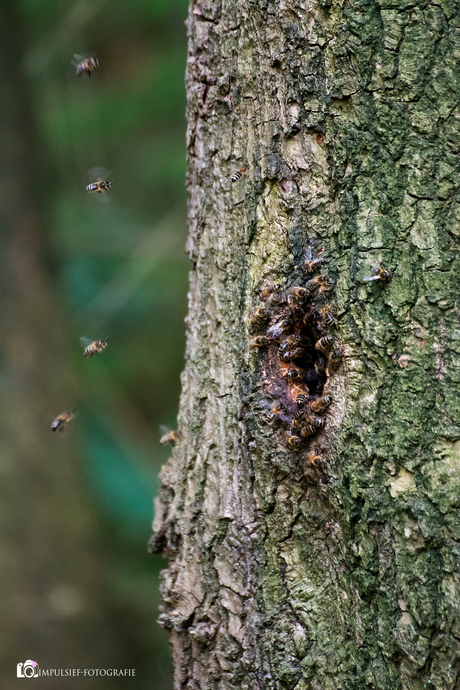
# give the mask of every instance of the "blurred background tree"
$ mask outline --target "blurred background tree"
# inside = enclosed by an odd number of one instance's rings
[[[31,658],[44,667],[135,667],[136,679],[118,681],[123,688],[171,688],[169,652],[166,637],[156,624],[156,579],[163,562],[146,554],[158,471],[170,452],[158,445],[160,422],[175,427],[184,345],[188,260],[184,252],[186,233],[184,85],[186,0],[133,0],[128,4],[81,0],[71,3],[60,0],[5,0],[0,11],[2,43],[0,82],[5,97],[0,110],[2,141],[0,212],[3,243],[1,262],[3,383],[0,399],[2,409],[3,525],[3,632],[5,655],[1,666],[2,688],[16,687],[16,663]],[[108,168],[113,186],[108,204],[85,192],[88,170],[96,166]],[[97,55],[101,66],[92,76],[77,78],[71,62],[73,53]],[[108,338],[109,346],[104,353],[86,361],[79,346],[79,337]],[[51,434],[49,424],[64,409],[78,412],[65,434]],[[42,687],[53,688],[52,681],[44,678]]]

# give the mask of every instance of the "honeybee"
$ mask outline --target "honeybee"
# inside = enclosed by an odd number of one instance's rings
[[[310,423],[308,423],[304,426],[303,426],[300,432],[300,436],[303,438],[307,438],[312,435],[316,433],[317,429]]]
[[[251,340],[249,344],[249,349],[251,350],[256,348],[267,347],[269,343],[269,339],[265,336],[257,336]]]
[[[296,398],[296,405],[300,408],[301,408],[306,404],[308,403],[308,398],[309,398],[308,394],[299,394]]]
[[[297,381],[301,380],[304,376],[304,370],[300,369],[291,369],[286,373],[286,377],[291,381]]]
[[[319,430],[323,430],[325,426],[325,418],[323,417],[317,417],[309,416],[308,421],[315,429]]]
[[[276,418],[278,416],[286,412],[286,406],[282,403],[278,403],[275,407],[271,409],[268,415],[269,419],[272,420]]]
[[[332,346],[333,342],[333,338],[332,335],[328,334],[318,340],[315,345],[315,349],[321,351],[328,349]]]
[[[328,367],[332,370],[333,370],[338,367],[341,361],[343,356],[343,352],[340,350],[336,350],[330,354],[328,360]]]
[[[299,409],[294,415],[293,420],[292,418],[291,428],[292,430],[301,428],[304,421],[305,415],[306,414],[304,409]]]
[[[289,335],[283,343],[286,347],[286,349],[303,345],[308,345],[309,343],[307,338],[303,334],[295,333],[296,334]]]
[[[80,344],[84,347],[84,356],[89,358],[93,356],[94,354],[102,352],[107,346],[107,337],[105,340],[93,341],[85,337],[80,338]]]
[[[260,291],[260,300],[266,302],[273,293],[281,291],[281,285],[278,284],[274,285],[273,284],[267,286]]]
[[[183,437],[181,432],[177,430],[170,430],[161,424],[160,429],[162,435],[160,438],[160,444],[165,445],[170,445],[174,447],[176,443],[182,439]]]
[[[319,463],[320,462],[324,459],[323,458],[322,456],[318,455],[314,452],[308,452],[306,456],[307,460],[311,463],[316,466],[318,460]]]
[[[288,317],[279,321],[270,327],[266,334],[272,338],[276,339],[285,334],[292,328],[293,324],[292,317]]]
[[[92,192],[102,193],[111,189],[111,182],[107,181],[102,181],[102,180],[90,184],[86,186],[86,191],[91,193]]]
[[[299,450],[301,442],[301,440],[298,436],[290,434],[289,433],[287,441],[290,447],[294,450]]]
[[[67,412],[63,412],[54,419],[51,425],[51,429],[53,432],[57,430],[61,432],[65,430],[66,425],[71,421],[74,416],[74,413]]]
[[[318,318],[318,313],[316,310],[312,310],[304,316],[303,320],[303,324],[308,327],[312,327],[315,323]]]
[[[326,362],[326,358],[321,356],[319,356],[315,362],[314,365],[316,371],[318,375],[323,375],[325,374]]]
[[[306,353],[306,349],[302,347],[298,347],[292,350],[283,351],[280,355],[280,360],[286,363],[294,360],[302,358]]]
[[[232,174],[231,179],[232,182],[235,182],[241,178],[241,177],[246,175],[249,169],[249,165],[244,165],[246,166],[242,166],[236,171]]]
[[[93,57],[88,57],[86,58],[78,54],[74,54],[74,58],[76,59],[71,62],[76,68],[76,73],[79,78],[82,74],[86,74],[90,77],[92,72],[99,67],[99,62],[97,58]]]
[[[290,297],[292,302],[299,301],[303,301],[309,298],[310,293],[311,294],[309,290],[305,287],[296,286],[289,289],[288,292],[288,303]]]
[[[259,326],[263,324],[268,318],[269,314],[268,310],[262,307],[258,307],[260,308],[255,309],[250,319],[251,326],[254,328]]]
[[[380,264],[379,266],[375,266],[372,270],[372,275],[367,277],[363,278],[363,282],[368,282],[377,280],[381,280],[382,282],[386,283],[390,282],[392,278],[392,274],[388,270],[384,269]]]
[[[312,412],[317,413],[322,411],[326,409],[332,402],[332,398],[329,396],[323,396],[315,401],[311,404],[311,408]]]
[[[317,256],[324,251],[324,247],[318,250],[316,258],[312,259],[312,249],[313,248],[309,247],[306,252],[305,262],[299,267],[303,272],[308,273],[313,272],[315,266],[324,261],[325,257],[321,256]]]
[[[321,307],[319,311],[320,315],[322,318],[325,325],[329,326],[333,326],[336,324],[336,320],[333,315],[330,309],[330,305],[326,304]]]

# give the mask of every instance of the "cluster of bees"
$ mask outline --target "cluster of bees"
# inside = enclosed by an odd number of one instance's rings
[[[324,431],[327,423],[327,411],[332,402],[332,397],[325,392],[329,375],[337,369],[343,358],[343,353],[331,332],[337,324],[328,297],[336,282],[327,274],[313,275],[325,259],[323,247],[314,253],[310,245],[304,262],[298,269],[301,278],[289,286],[269,285],[262,288],[259,299],[265,304],[255,308],[250,319],[253,334],[262,331],[266,333],[255,335],[250,342],[249,349],[264,353],[264,365],[276,403],[268,412],[267,417],[270,423],[278,422],[289,427],[286,433],[286,442],[290,449],[298,452],[307,445],[314,436]],[[392,279],[391,273],[381,266],[373,268],[371,277],[363,278],[365,282],[379,280],[386,284]],[[306,456],[314,464],[323,458],[311,450]]]
[[[99,60],[95,57],[84,57],[80,55],[74,54],[74,59],[72,62],[76,68],[76,75],[79,77],[85,74],[89,77],[99,66]],[[84,349],[83,355],[87,358],[91,358],[96,354],[102,352],[107,346],[107,338],[104,340],[92,340],[82,337],[80,342]],[[63,432],[68,424],[75,416],[75,412],[63,412],[54,419],[51,425],[51,430],[56,431]],[[86,192],[96,192],[100,193],[111,189],[111,183],[102,179],[87,185]]]

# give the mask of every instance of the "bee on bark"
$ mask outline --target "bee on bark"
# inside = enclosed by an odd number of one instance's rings
[[[320,308],[319,313],[325,325],[330,327],[335,326],[336,322],[336,320],[333,315],[328,304],[325,304]]]
[[[170,430],[161,424],[160,429],[162,435],[160,438],[160,445],[170,445],[174,447],[178,441],[180,441],[183,437],[181,432],[177,430]]]
[[[53,432],[57,430],[60,432],[64,432],[66,425],[74,418],[74,413],[67,412],[63,412],[54,419],[51,425],[51,429]]]
[[[318,375],[323,375],[325,374],[326,362],[326,358],[322,356],[319,356],[315,362],[314,365],[316,371]]]
[[[273,284],[269,285],[268,285],[261,290],[259,295],[260,299],[260,300],[264,302],[267,301],[272,294],[281,291],[281,285],[277,284],[273,285]]]
[[[300,346],[306,346],[310,344],[309,339],[302,334],[298,333],[290,334],[286,339],[283,344],[286,344],[286,347],[292,348]]]
[[[302,427],[305,417],[306,413],[304,409],[299,409],[294,415],[293,420],[292,418],[291,428],[292,430],[296,429],[300,429]]]
[[[304,287],[296,286],[291,288],[287,291],[288,297],[288,303],[292,303],[305,301],[309,296],[311,294],[309,290]]]
[[[277,417],[286,412],[286,407],[283,403],[279,403],[273,408],[272,408],[268,414],[270,421],[272,421]]]
[[[323,396],[311,404],[311,408],[312,412],[316,413],[321,412],[327,408],[332,402],[332,398],[329,396]]]
[[[83,337],[79,339],[81,344],[84,348],[84,352],[83,353],[85,357],[90,358],[94,355],[101,352],[107,348],[107,337],[105,340],[93,341],[87,338]]]
[[[250,319],[251,327],[254,328],[260,327],[262,325],[268,320],[269,314],[268,310],[262,307],[258,307],[260,308],[255,309]]]
[[[323,457],[319,455],[318,455],[314,452],[308,452],[306,456],[307,460],[312,464],[316,466],[317,462],[321,462],[323,461]]]
[[[315,266],[316,266],[323,261],[325,257],[321,256],[317,256],[323,252],[324,248],[319,249],[315,258],[312,258],[313,254],[312,249],[309,247],[306,252],[305,261],[300,267],[303,272],[308,274],[313,272]]]
[[[328,334],[318,340],[315,345],[315,349],[321,351],[327,350],[331,347],[333,343],[333,339],[332,335]]]
[[[316,322],[319,316],[318,312],[316,310],[312,310],[304,316],[303,320],[303,324],[306,326],[311,328]]]
[[[97,58],[93,57],[84,57],[78,54],[74,54],[74,58],[76,59],[71,62],[76,68],[76,73],[79,78],[82,74],[86,74],[91,77],[92,72],[99,67],[99,62]]]
[[[389,271],[385,269],[380,265],[376,266],[372,269],[372,275],[367,277],[363,278],[363,282],[368,282],[378,280],[380,280],[385,283],[389,283],[392,279],[392,275]]]
[[[323,430],[325,426],[325,418],[323,417],[319,417],[309,416],[307,420],[315,429],[319,430]]]
[[[331,370],[335,370],[340,364],[343,356],[343,352],[340,350],[336,350],[330,354],[328,360],[328,366]]]
[[[308,394],[299,394],[296,398],[296,404],[298,408],[301,408],[305,406],[308,402],[308,398],[309,398]]]
[[[301,439],[296,435],[288,434],[288,438],[287,441],[292,450],[299,450],[301,442]]]
[[[280,357],[281,361],[287,363],[306,356],[306,349],[302,347],[298,347],[292,350],[284,350],[281,354],[280,352]]]
[[[311,423],[308,423],[304,426],[303,426],[300,432],[300,436],[305,439],[314,434],[318,431],[317,430]]]
[[[269,339],[265,336],[257,336],[251,340],[249,344],[249,350],[255,349],[256,348],[260,348],[267,347],[269,343]]]
[[[293,325],[293,320],[290,315],[274,324],[267,330],[267,335],[274,339],[277,339],[286,334],[292,329]]]
[[[326,289],[331,289],[335,285],[335,281],[331,276],[325,275],[320,275],[311,279],[307,282],[305,287],[308,289],[310,286],[314,289],[316,289],[321,286],[321,287],[326,286],[325,290]]]
[[[287,379],[292,382],[292,381],[297,382],[303,379],[304,375],[304,370],[300,369],[290,369],[286,374]]]
[[[249,166],[245,165],[246,166],[242,166],[232,174],[231,179],[232,183],[238,181],[241,177],[246,175],[249,169]]]

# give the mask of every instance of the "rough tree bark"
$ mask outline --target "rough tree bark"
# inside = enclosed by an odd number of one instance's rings
[[[187,74],[191,276],[187,350],[179,422],[183,437],[163,471],[151,546],[171,559],[164,575],[162,624],[171,629],[176,688],[294,688],[298,690],[459,688],[460,631],[459,518],[460,462],[458,252],[460,232],[460,8],[458,2],[399,0],[204,0],[191,4],[188,22],[189,50]],[[325,428],[297,453],[286,444],[286,425],[266,419],[283,380],[272,341],[264,351],[248,351],[251,309],[261,305],[258,292],[265,281],[306,284],[298,269],[313,238],[325,249],[327,272],[337,281],[330,301],[339,319],[333,335],[346,357],[335,372],[330,371],[323,391],[332,397]],[[394,274],[391,283],[364,280],[379,263]],[[246,164],[250,170],[233,184],[230,175]],[[314,467],[306,452],[312,448],[324,459]]]

